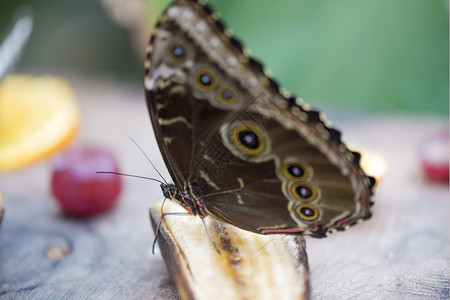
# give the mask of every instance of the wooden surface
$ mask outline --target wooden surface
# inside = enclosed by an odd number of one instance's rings
[[[331,114],[325,110],[332,122],[344,131],[346,139],[356,145],[384,154],[389,164],[389,172],[377,190],[373,219],[345,231],[320,240],[308,238],[306,242],[311,275],[311,299],[447,299],[449,295],[449,186],[430,182],[423,178],[418,162],[418,148],[423,138],[435,131],[448,128],[448,120],[420,116]],[[152,232],[147,210],[162,195],[158,184],[138,179],[124,178],[125,188],[118,207],[109,213],[89,220],[68,219],[60,213],[49,192],[50,167],[48,161],[43,161],[24,169],[0,175],[0,189],[6,211],[0,231],[0,299],[179,299],[174,286],[159,252],[151,255]],[[145,103],[143,88],[139,85],[131,87],[114,82],[91,79],[87,80],[70,79],[76,94],[81,103],[83,112],[83,128],[77,142],[89,142],[107,146],[117,153],[123,172],[156,177],[156,173],[128,138],[134,137],[163,172],[167,174],[155,142]]]

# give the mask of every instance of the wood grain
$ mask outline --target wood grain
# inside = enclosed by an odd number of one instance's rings
[[[383,154],[388,159],[389,173],[377,189],[373,218],[349,230],[320,240],[310,238],[306,240],[311,277],[311,299],[449,299],[449,226],[450,214],[448,186],[427,181],[422,175],[418,160],[418,148],[424,137],[435,131],[448,128],[448,120],[414,115],[353,115],[337,113],[333,116],[328,113],[329,119],[345,133],[345,138],[355,145]],[[160,254],[151,255],[152,232],[147,211],[161,195],[159,185],[147,181],[125,178],[125,188],[118,206],[115,210],[93,219],[77,220],[65,217],[60,213],[49,192],[49,180],[50,168],[47,160],[24,169],[0,175],[0,191],[3,195],[3,206],[6,210],[0,230],[0,299],[178,299],[178,295]],[[153,135],[145,103],[142,85],[128,86],[115,82],[96,79],[84,80],[69,78],[82,105],[83,118],[83,130],[77,142],[99,143],[115,151],[121,163],[123,172],[156,177],[156,173],[128,138],[135,138],[162,172],[168,178]]]

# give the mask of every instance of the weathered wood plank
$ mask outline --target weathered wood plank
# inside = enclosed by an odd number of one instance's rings
[[[435,184],[424,179],[418,164],[417,149],[423,138],[429,133],[442,128],[448,128],[448,121],[418,116],[362,116],[337,115],[329,117],[345,132],[345,137],[354,144],[383,154],[389,162],[389,173],[377,189],[373,218],[345,232],[335,234],[323,240],[306,239],[311,275],[311,299],[447,299],[449,295],[449,226],[450,213],[448,185]],[[3,206],[6,211],[0,231],[0,298],[8,299],[179,299],[160,254],[151,255],[152,232],[148,218],[148,208],[153,206],[154,195],[161,195],[159,186],[151,182],[125,178],[125,189],[118,207],[110,213],[88,220],[74,220],[61,215],[49,192],[49,164],[44,161],[22,170],[0,175],[0,191],[3,195]],[[160,170],[167,174],[154,139],[141,86],[129,87],[120,85],[115,82],[71,80],[83,109],[83,129],[79,141],[103,144],[116,152],[124,172],[157,177],[154,171],[128,138],[133,137],[140,143]]]

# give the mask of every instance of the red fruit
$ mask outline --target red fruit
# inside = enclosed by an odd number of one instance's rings
[[[79,146],[58,155],[53,159],[51,186],[53,194],[63,211],[68,214],[79,217],[92,216],[106,211],[114,207],[117,202],[122,186],[122,180],[120,176],[107,174],[97,174],[98,171],[118,172],[118,166],[115,158],[109,151],[95,147],[89,146]]]
[[[422,166],[425,173],[430,179],[437,181],[448,182],[449,180],[449,132],[443,132],[443,133],[432,136],[425,140],[425,141],[422,145],[420,153]]]

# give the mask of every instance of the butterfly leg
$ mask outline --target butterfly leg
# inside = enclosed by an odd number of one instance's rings
[[[200,217],[206,232],[210,240],[218,254],[222,254],[221,253],[212,237],[208,229],[204,220],[204,217],[200,215]]]
[[[167,213],[162,213],[157,225],[156,230],[155,236],[152,245],[152,254],[154,254],[154,252],[156,244],[157,239],[159,235],[160,229],[161,224],[165,216],[170,215],[189,216],[191,216],[192,215],[187,212],[165,212]],[[150,217],[151,219],[151,216]]]
[[[163,215],[163,209],[165,202],[168,198],[164,198],[161,205],[160,211]]]

